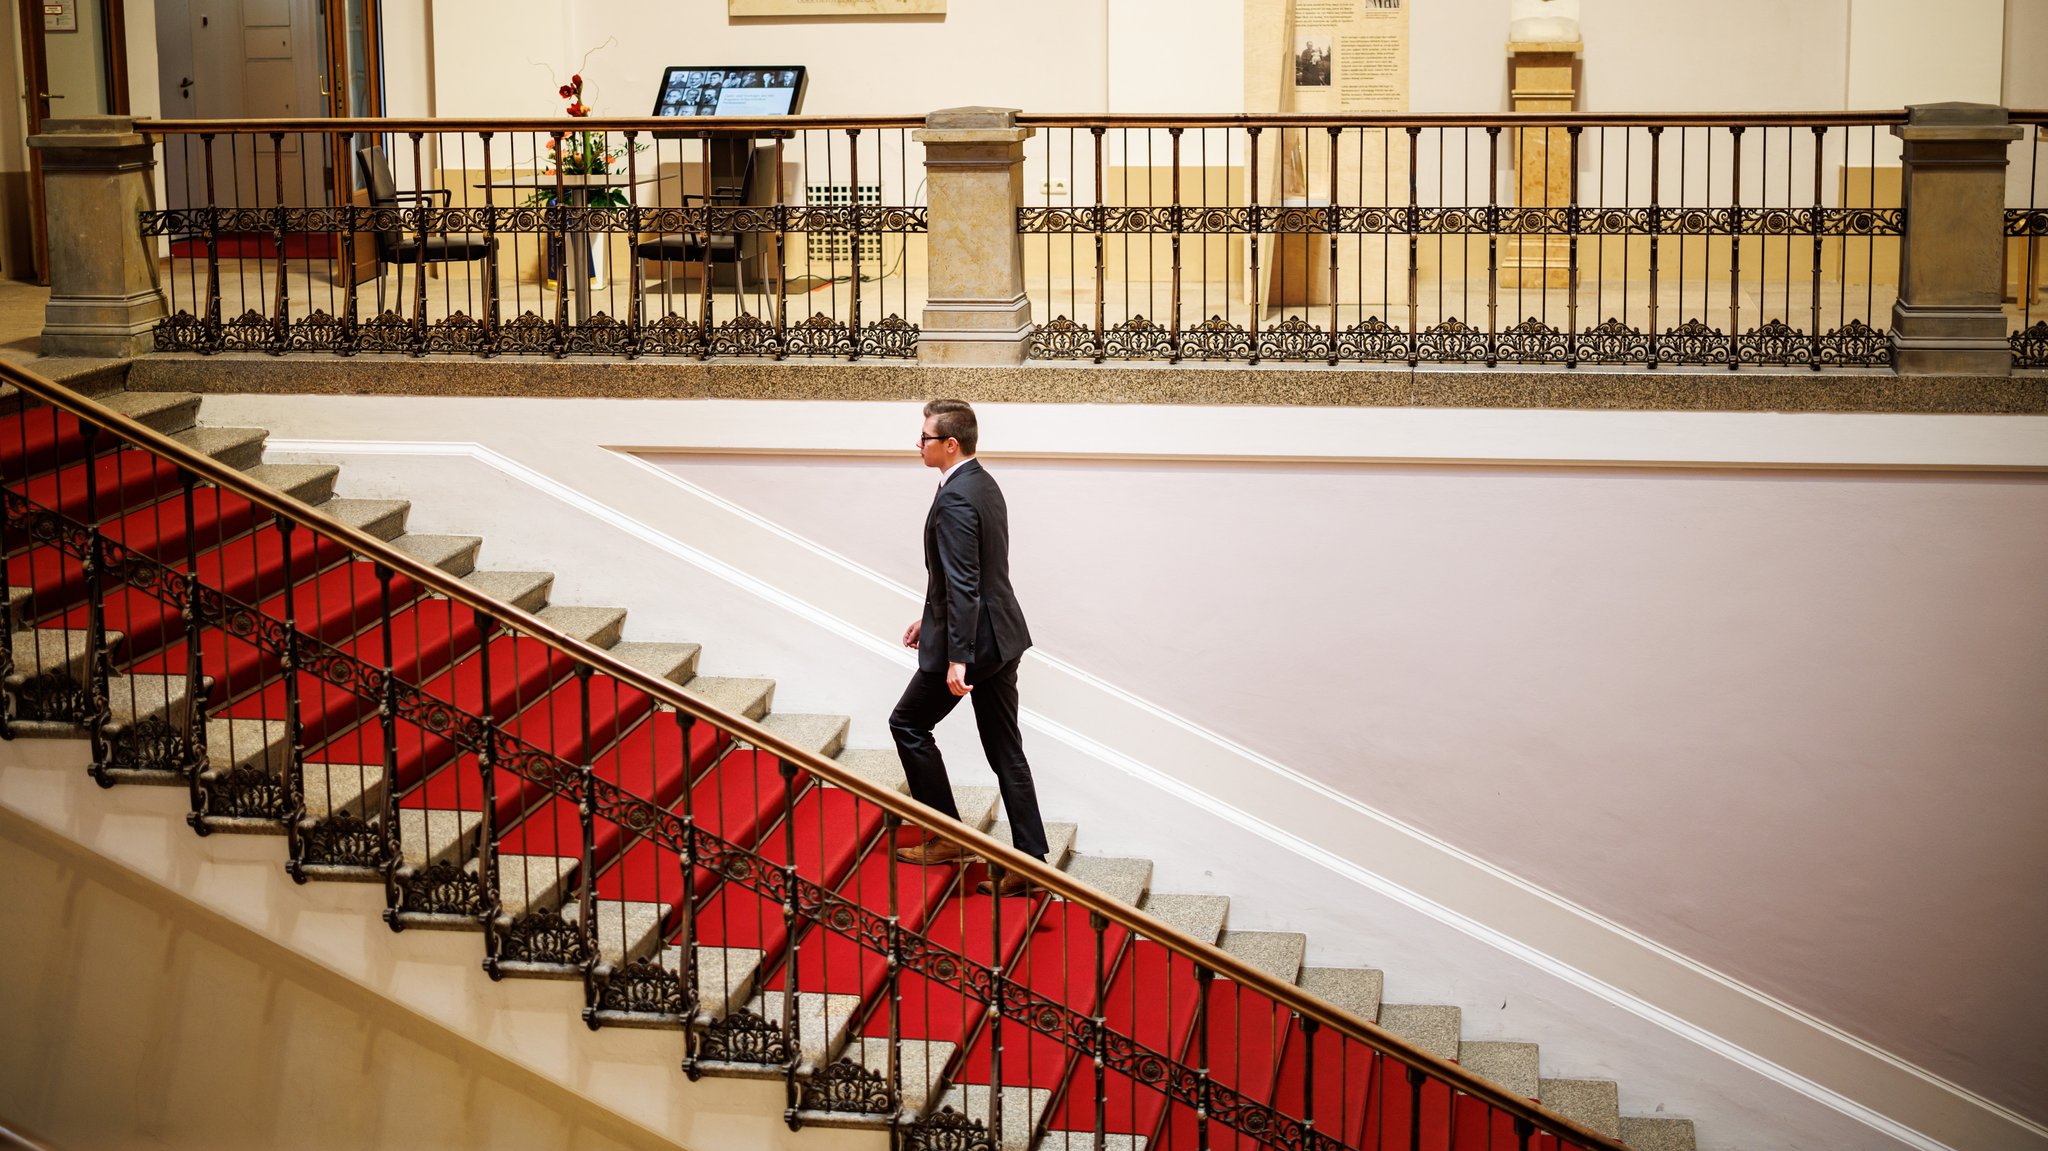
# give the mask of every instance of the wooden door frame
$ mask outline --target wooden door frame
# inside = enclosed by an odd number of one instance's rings
[[[349,55],[348,0],[326,0],[326,66],[328,82],[325,115],[335,118],[352,117]],[[381,0],[365,0],[365,85],[368,91],[367,116],[383,116],[381,76]],[[353,203],[368,204],[367,198],[359,196],[354,186],[354,159],[350,136],[330,135],[330,204],[339,205]],[[381,272],[372,235],[360,232],[356,237],[354,266],[344,270],[348,287],[374,280]]]

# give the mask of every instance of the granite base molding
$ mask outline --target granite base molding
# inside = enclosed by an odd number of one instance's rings
[[[1020,367],[927,366],[905,363],[802,363],[741,360],[686,362],[645,360],[417,359],[404,357],[286,358],[255,354],[160,354],[131,361],[130,388],[205,393],[415,395],[496,397],[777,399],[911,401],[946,395],[979,402],[1092,403],[1587,410],[1845,412],[1948,414],[2048,414],[2048,372],[1997,376],[1898,376],[1888,371],[1728,370],[1720,369],[1365,368],[1298,365],[1237,366],[1028,364]]]

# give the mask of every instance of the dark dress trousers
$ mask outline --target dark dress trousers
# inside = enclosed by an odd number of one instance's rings
[[[928,580],[918,647],[919,666],[889,720],[913,797],[950,816],[958,817],[947,771],[931,730],[960,702],[945,685],[948,663],[964,663],[980,739],[999,788],[1017,850],[1044,859],[1048,847],[1018,721],[1017,666],[1032,640],[1009,580],[1007,507],[999,487],[977,461],[970,458],[959,465],[941,486],[928,515],[923,539]]]

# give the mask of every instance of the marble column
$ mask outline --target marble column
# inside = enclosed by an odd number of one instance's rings
[[[117,358],[144,353],[153,346],[153,329],[165,313],[153,244],[140,234],[138,213],[153,208],[154,147],[135,128],[131,117],[97,116],[44,121],[42,133],[27,142],[41,153],[44,176],[51,293],[41,343],[42,354]]]
[[[1577,62],[1583,43],[1576,39],[1516,40],[1509,42],[1511,109],[1516,112],[1556,113],[1573,111],[1576,105]],[[1564,208],[1571,204],[1570,134],[1563,128],[1514,128],[1507,131],[1516,169],[1516,205],[1523,208]],[[1502,287],[1561,288],[1570,287],[1569,238],[1562,234],[1511,238],[1503,244],[1499,275]]]
[[[1890,323],[1894,368],[1901,374],[2011,374],[2011,353],[2004,310],[2003,219],[2008,146],[2023,135],[2004,108],[1985,104],[1943,103],[1909,106],[1907,123],[1891,129],[1903,141],[1902,198],[1904,224],[1898,293]]]
[[[925,145],[928,215],[928,297],[919,335],[919,361],[926,364],[1021,365],[1028,349],[1033,319],[1025,292],[1023,248],[1016,221],[1022,200],[1022,144],[1034,131],[1015,125],[1016,110],[972,107],[933,112],[913,137]]]

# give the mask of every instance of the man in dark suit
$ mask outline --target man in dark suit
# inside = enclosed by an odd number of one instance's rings
[[[924,542],[928,584],[922,617],[905,631],[904,644],[918,651],[918,669],[889,719],[913,797],[929,806],[958,819],[949,779],[931,729],[964,697],[972,698],[978,731],[989,763],[995,773],[1016,849],[1044,861],[1048,846],[1018,723],[1017,667],[1032,640],[1009,580],[1007,507],[1000,488],[975,457],[979,430],[971,407],[961,400],[936,400],[926,405],[919,447],[924,464],[940,471],[942,480],[925,525]],[[898,858],[910,863],[948,863],[962,860],[962,850],[945,840],[933,838],[898,851]],[[1021,876],[1005,874],[1000,894],[1021,894],[1025,886]]]

